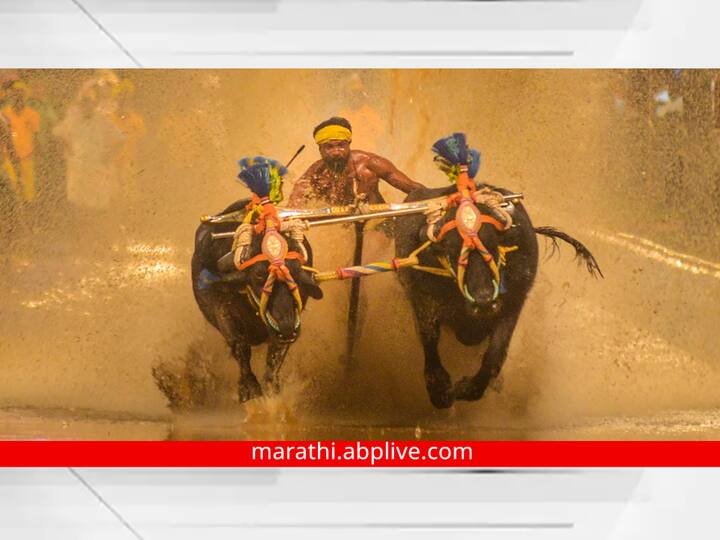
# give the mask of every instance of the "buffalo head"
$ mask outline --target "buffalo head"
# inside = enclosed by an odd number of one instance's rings
[[[242,257],[250,264],[240,270],[236,270],[231,257],[225,257],[219,261],[220,270],[230,270],[222,280],[241,286],[266,326],[271,337],[282,343],[292,343],[299,337],[301,326],[301,313],[309,298],[320,299],[324,296],[318,285],[314,282],[312,274],[303,268],[304,258],[307,252],[304,245],[288,236],[278,234],[278,239],[285,242],[284,253],[279,259],[271,260],[260,258],[253,260],[268,250],[263,246],[264,236],[255,235]]]
[[[489,207],[468,201],[450,209],[446,213],[438,222],[423,230],[421,234],[436,240],[432,246],[433,253],[450,270],[465,301],[468,314],[478,318],[490,317],[498,313],[502,307],[501,256],[501,236],[505,226],[494,218]]]

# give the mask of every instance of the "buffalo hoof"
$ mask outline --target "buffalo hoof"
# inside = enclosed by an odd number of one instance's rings
[[[451,379],[446,370],[442,369],[426,372],[425,376],[426,386],[431,402],[435,408],[442,409],[446,409],[451,407],[455,400]]]
[[[502,373],[496,377],[491,380],[489,384],[489,387],[496,392],[499,393],[501,392],[504,386],[504,378],[502,374]]]
[[[464,377],[455,384],[454,391],[456,399],[468,401],[475,401],[482,398],[488,386],[489,378],[484,376],[477,376],[475,377]]]
[[[280,384],[279,379],[277,377],[269,379],[265,379],[264,383],[265,387],[265,394],[268,396],[277,396],[280,392]]]
[[[239,381],[238,394],[239,402],[243,403],[262,396],[263,394],[261,387],[255,376],[253,374],[252,376],[244,377]]]

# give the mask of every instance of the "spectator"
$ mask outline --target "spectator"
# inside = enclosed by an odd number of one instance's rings
[[[61,147],[58,140],[52,133],[59,120],[57,111],[44,92],[45,87],[39,82],[35,82],[32,87],[31,97],[28,101],[29,105],[40,114],[40,126],[35,138],[35,171],[38,182],[38,199],[48,210],[57,205],[58,202],[65,199],[64,190],[64,178],[63,173],[64,167]]]
[[[109,112],[98,104],[98,94],[94,85],[84,85],[81,90],[76,102],[68,108],[65,116],[53,132],[65,142],[65,157],[67,164],[67,197],[69,202],[79,209],[90,211],[107,210],[118,191],[118,182],[115,163],[123,142],[123,137]]]
[[[18,166],[16,170],[19,182],[18,191],[21,201],[30,202],[36,198],[37,190],[35,176],[34,156],[35,136],[40,128],[40,114],[27,103],[30,91],[28,86],[21,81],[15,81],[10,86],[7,96],[7,103],[2,109],[2,114],[9,125],[12,143]]]
[[[17,168],[17,160],[12,142],[11,132],[9,123],[4,116],[0,113],[0,192],[4,194],[12,193],[14,199],[18,189]]]

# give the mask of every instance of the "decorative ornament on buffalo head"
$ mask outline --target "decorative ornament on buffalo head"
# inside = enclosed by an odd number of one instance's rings
[[[474,202],[466,199],[459,205],[456,215],[456,221],[458,229],[467,236],[477,235],[478,232],[482,223],[480,212]]]
[[[257,158],[240,160],[241,170],[238,178],[253,192],[253,199],[248,209],[248,216],[257,216],[258,221],[252,228],[253,234],[263,234],[260,254],[248,260],[235,261],[240,272],[263,260],[268,261],[268,274],[259,299],[256,298],[248,285],[249,298],[253,299],[257,305],[260,317],[268,324],[267,309],[276,281],[284,282],[294,298],[298,312],[302,311],[303,305],[298,286],[285,262],[289,259],[297,259],[301,264],[305,263],[303,254],[294,251],[290,252],[287,241],[279,231],[281,224],[274,202],[282,197],[272,197],[275,176],[287,171],[283,168],[281,169],[276,161],[261,156]]]

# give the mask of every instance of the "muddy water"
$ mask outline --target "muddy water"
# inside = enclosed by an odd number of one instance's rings
[[[0,438],[417,438],[716,438],[718,431],[720,376],[715,328],[720,320],[720,231],[717,226],[717,151],[714,131],[689,107],[685,122],[664,122],[637,103],[639,91],[665,83],[659,74],[646,75],[640,87],[632,73],[583,71],[430,71],[266,71],[143,71],[124,74],[135,82],[134,104],[149,128],[138,158],[138,192],[119,198],[112,208],[88,215],[55,198],[38,209],[14,208],[19,226],[1,231],[8,255],[2,274],[0,346]],[[218,334],[204,322],[192,299],[188,265],[198,216],[219,210],[246,192],[234,180],[237,158],[258,152],[287,160],[301,143],[309,146],[292,167],[286,189],[317,156],[310,135],[315,123],[340,111],[354,121],[356,146],[383,153],[420,182],[439,187],[445,180],[432,164],[428,147],[436,137],[461,129],[483,153],[482,180],[524,192],[535,225],[556,225],[582,240],[598,258],[606,278],[596,281],[575,265],[568,251],[544,261],[511,345],[500,387],[477,403],[460,403],[446,413],[432,410],[422,382],[422,356],[407,303],[393,275],[376,276],[363,282],[361,333],[357,365],[348,372],[342,359],[348,283],[325,284],[325,299],[307,306],[301,339],[293,346],[283,371],[283,395],[278,399],[237,407],[233,396],[237,370]],[[319,268],[334,268],[351,260],[351,234],[347,228],[318,228],[309,233]],[[63,111],[76,89],[92,72],[28,72],[24,75]],[[475,371],[484,347],[464,348],[444,334],[440,352],[454,378]],[[708,82],[697,75],[682,88],[688,103],[701,102]],[[164,376],[183,412],[173,412],[153,376],[153,368]],[[264,349],[256,349],[252,365],[261,371]],[[668,163],[679,155],[683,165],[680,177]],[[391,245],[375,247],[378,257],[390,257]],[[399,193],[383,189],[389,199],[400,200]]]

